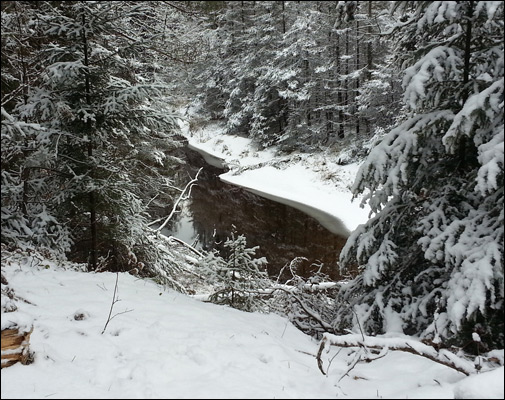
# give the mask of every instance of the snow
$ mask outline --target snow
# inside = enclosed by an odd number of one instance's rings
[[[30,350],[34,352],[34,362],[27,365],[17,364],[1,370],[1,398],[309,398],[504,398],[503,367],[467,377],[462,373],[413,354],[391,351],[371,363],[359,362],[351,371],[348,362],[354,357],[350,349],[342,349],[336,356],[337,348],[331,345],[322,356],[326,377],[318,370],[316,358],[319,342],[298,330],[285,319],[275,314],[248,313],[204,302],[164,288],[151,281],[120,272],[118,280],[118,300],[114,305],[111,320],[102,334],[110,310],[116,277],[114,273],[87,273],[74,270],[69,263],[58,266],[43,259],[38,266],[28,257],[2,262],[2,272],[19,300],[15,302],[19,310],[2,314],[2,320],[18,313],[30,317],[34,328],[30,340]],[[504,351],[494,351],[502,360]],[[382,338],[395,344],[395,338]]]
[[[208,126],[203,130],[196,132],[190,132],[186,124],[181,124],[183,131],[189,142],[189,147],[199,152],[209,164],[219,167],[228,167],[229,171],[220,175],[220,179],[228,183],[240,186],[254,193],[272,200],[289,205],[302,211],[316,219],[327,229],[337,235],[348,236],[357,226],[366,222],[369,214],[369,208],[361,208],[359,199],[352,200],[350,187],[359,168],[359,164],[339,165],[335,156],[324,154],[318,156],[302,154],[278,156],[274,147],[264,150],[254,150],[252,139],[223,134],[221,127],[217,124]]]
[[[503,382],[504,372],[504,367],[501,367],[494,370],[482,373],[478,375],[474,375],[462,380],[454,385],[454,399],[461,399],[504,398]],[[483,394],[484,391],[487,394]]]
[[[17,329],[21,332],[29,332],[31,328],[33,321],[32,317],[29,314],[18,311],[16,312],[11,312],[2,314],[1,325],[1,330],[7,329],[11,329],[15,327]],[[4,296],[2,296],[2,307],[4,302],[3,300]]]
[[[481,340],[479,335],[475,332],[472,333],[472,338],[474,342],[480,342]]]
[[[333,193],[329,190],[323,190],[315,179],[314,173],[302,165],[295,164],[285,169],[280,169],[270,166],[266,166],[259,169],[247,170],[238,176],[229,172],[220,176],[223,181],[243,187],[259,195],[294,207],[312,216],[331,232],[341,235],[348,236],[352,228],[360,223],[366,222],[365,218],[359,219],[363,215],[349,212],[352,195],[348,193],[337,192]]]

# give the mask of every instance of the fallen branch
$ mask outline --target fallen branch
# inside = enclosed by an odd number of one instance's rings
[[[324,331],[332,331],[333,327],[322,319],[316,312],[308,308],[306,304],[297,296],[293,292],[292,290],[288,290],[282,287],[275,287],[272,291],[272,293],[277,290],[279,290],[289,294],[293,299],[297,301],[306,314],[318,323]]]
[[[324,349],[327,345],[346,348],[355,347],[366,349],[374,349],[383,351],[392,350],[401,351],[424,357],[430,360],[456,370],[468,376],[477,372],[473,363],[467,361],[459,357],[450,351],[443,349],[438,351],[434,348],[419,341],[401,338],[390,338],[364,337],[355,334],[339,336],[325,333],[321,341],[318,353],[316,357],[319,370],[326,376],[323,367],[323,362],[321,357]]]
[[[195,253],[196,254],[201,257],[204,255],[192,246],[180,239],[173,236],[169,236],[168,239],[169,242],[176,242],[184,246]]]

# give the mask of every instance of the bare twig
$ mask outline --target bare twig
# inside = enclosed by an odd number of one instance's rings
[[[326,373],[327,371],[327,375],[328,374],[330,366],[331,366],[331,364],[335,358],[336,358],[340,351],[340,349],[329,361],[327,369]]]
[[[101,333],[102,334],[104,333],[110,321],[115,317],[122,314],[133,311],[134,310],[126,310],[122,312],[117,313],[112,316],[112,311],[115,303],[119,302],[120,301],[116,296],[118,286],[118,282],[119,272],[116,272],[116,278],[114,290],[113,297],[108,317],[103,330]]]
[[[192,246],[180,239],[173,236],[169,236],[168,239],[169,242],[176,242],[186,247],[190,250],[194,252],[196,254],[201,257],[204,255]]]
[[[340,377],[337,383],[339,383],[346,375],[347,377],[349,373],[352,369],[356,368],[355,367],[361,359],[361,348],[360,351],[357,352],[354,360],[351,364],[350,368]],[[329,365],[328,368],[329,370]]]
[[[365,340],[364,334],[362,329],[361,326],[358,315],[357,314],[355,310],[354,311],[354,307],[351,307],[351,309],[354,314],[356,318],[357,323],[361,333],[363,341]]]

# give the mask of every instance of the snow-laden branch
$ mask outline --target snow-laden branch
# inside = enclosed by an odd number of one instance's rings
[[[427,345],[417,340],[402,338],[380,338],[367,336],[363,338],[362,335],[354,334],[337,336],[329,333],[325,333],[321,341],[317,357],[318,366],[323,375],[326,375],[323,369],[323,362],[321,358],[322,353],[326,346],[349,347],[356,347],[366,349],[393,350],[402,351],[421,356],[429,359],[435,362],[456,370],[468,376],[477,372],[475,366],[469,361],[465,360],[446,349],[437,350],[433,347]]]
[[[155,231],[157,233],[161,232],[161,231],[168,223],[175,213],[180,202],[188,198],[190,194],[192,186],[197,182],[200,173],[202,169],[201,167],[195,176],[195,178],[188,182],[179,197],[174,204],[171,213],[167,216],[165,220]],[[158,219],[147,224],[150,226],[160,221],[162,219]]]
[[[170,236],[166,239],[170,242],[176,242],[184,246],[192,251],[196,254],[201,257],[204,257],[204,255],[194,247],[190,245],[182,240],[173,236]],[[197,263],[196,261],[193,263]]]
[[[321,316],[316,312],[310,309],[304,302],[304,301],[294,294],[292,290],[288,290],[282,287],[276,287],[275,290],[280,290],[285,292],[289,294],[296,301],[297,301],[306,314],[312,318],[321,326],[324,331],[333,331],[333,327],[321,318]]]

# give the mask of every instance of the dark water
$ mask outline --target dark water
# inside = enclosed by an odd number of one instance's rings
[[[282,267],[297,257],[305,257],[309,260],[301,263],[298,270],[299,275],[308,277],[323,263],[322,271],[335,280],[343,278],[338,272],[337,262],[340,252],[346,241],[345,237],[337,236],[324,228],[313,218],[294,208],[263,198],[238,187],[222,182],[218,176],[226,171],[208,165],[198,152],[187,149],[184,154],[188,164],[178,187],[183,187],[189,180],[189,176],[194,177],[199,168],[203,167],[198,182],[192,189],[191,198],[185,201],[179,214],[165,234],[171,234],[191,244],[196,241],[196,247],[208,250],[212,248],[221,249],[222,242],[230,236],[234,225],[237,235],[243,234],[247,240],[247,247],[260,246],[256,253],[256,257],[266,257],[268,262],[267,269],[270,276],[277,277]]]

